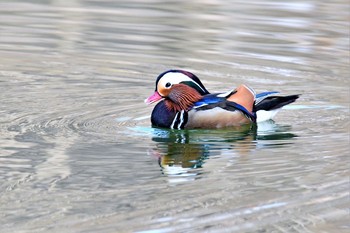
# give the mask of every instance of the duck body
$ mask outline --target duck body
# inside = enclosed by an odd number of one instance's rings
[[[159,101],[153,110],[151,116],[151,121],[153,126],[165,128],[176,129],[206,128],[204,129],[231,127],[267,120],[274,116],[280,108],[287,104],[294,102],[300,95],[279,96],[277,92],[266,92],[256,95],[254,90],[245,85],[241,85],[236,88],[225,93],[210,94],[198,78],[198,77],[188,71],[178,70],[169,70],[159,75],[156,81],[156,88],[154,94],[145,100],[146,103],[153,103]]]

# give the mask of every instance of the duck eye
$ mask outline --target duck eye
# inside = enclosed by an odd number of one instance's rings
[[[169,83],[168,81],[165,85],[166,88],[169,88],[171,85],[170,81]]]

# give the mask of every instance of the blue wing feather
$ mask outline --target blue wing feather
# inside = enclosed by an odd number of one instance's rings
[[[205,95],[202,99],[198,101],[194,104],[194,108],[195,108],[211,104],[213,104],[226,100],[226,98],[222,97],[218,97],[217,95],[219,94],[208,94],[210,95]]]
[[[272,95],[277,94],[280,92],[272,91],[270,92],[263,92],[256,95],[257,100],[259,98],[265,97],[266,95],[266,97]]]
[[[272,96],[280,93],[275,91],[271,91],[269,92],[263,92],[256,95],[256,99],[255,104],[256,105],[266,98],[270,96]]]
[[[227,99],[224,97],[218,97],[223,94],[221,93],[217,94],[210,94],[203,96],[203,98],[195,103],[193,107],[195,108],[202,107],[207,105],[214,104],[218,103],[222,101],[224,101]],[[266,98],[274,95],[278,94],[280,93],[275,91],[271,91],[269,92],[264,92],[257,94],[256,95],[256,104],[257,104]]]
[[[194,104],[193,108],[199,108],[204,107],[209,105],[214,104],[214,105],[221,102],[225,102],[228,108],[233,108],[239,110],[245,114],[247,116],[254,121],[256,120],[256,116],[255,113],[250,113],[246,108],[239,104],[234,102],[227,101],[227,98],[225,97],[220,97],[222,94],[210,94],[205,96],[204,95],[202,99],[198,101]]]

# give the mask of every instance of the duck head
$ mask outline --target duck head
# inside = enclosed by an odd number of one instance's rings
[[[195,102],[201,99],[203,95],[209,94],[209,93],[199,79],[199,78],[190,72],[182,70],[169,70],[162,73],[157,77],[156,84],[155,92],[150,97],[145,100],[146,103],[149,104],[156,102],[164,98],[166,107],[170,110],[175,111],[189,110]]]

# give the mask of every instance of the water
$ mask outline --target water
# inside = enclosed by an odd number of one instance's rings
[[[109,1],[0,1],[0,192],[0,232],[349,232],[349,81],[349,4],[345,1],[245,1]],[[155,79],[158,74],[170,68],[188,69],[198,75],[210,91],[226,91],[244,82],[259,91],[276,90],[288,94],[303,94],[300,99],[280,112],[273,122],[266,122],[255,127],[243,127],[238,129],[171,131],[151,128],[149,118],[152,107],[144,105],[143,100],[153,92]]]

